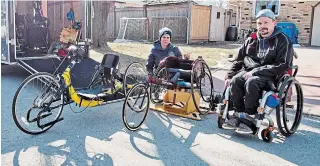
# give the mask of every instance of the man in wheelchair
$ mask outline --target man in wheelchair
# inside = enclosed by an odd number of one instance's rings
[[[257,109],[259,105],[259,100],[262,96],[262,92],[268,87],[268,82],[272,81],[272,82],[276,81],[277,76],[282,75],[287,71],[292,63],[293,51],[292,43],[284,33],[283,33],[281,28],[276,26],[275,14],[270,9],[264,9],[259,12],[256,17],[257,27],[258,31],[256,35],[252,35],[247,39],[239,50],[238,54],[234,60],[233,64],[225,77],[227,84],[230,83],[230,99],[233,104],[235,112],[244,112],[253,117],[257,114]],[[243,123],[242,124],[242,119],[234,118],[223,124],[223,129],[236,129],[242,133],[252,133],[252,129]]]

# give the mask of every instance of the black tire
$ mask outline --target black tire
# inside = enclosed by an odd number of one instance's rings
[[[200,96],[207,105],[210,105],[210,101],[211,102],[214,95],[214,93],[213,95],[214,90],[211,72],[210,69],[206,63],[202,60],[196,60],[193,65],[192,69],[191,80],[191,92],[193,100],[193,102],[197,110],[200,114],[205,115],[210,111],[210,107],[209,109],[202,109],[203,105],[202,107],[200,103],[199,106],[196,102],[196,95],[195,97],[196,88],[201,88],[200,89],[200,93],[199,94]],[[210,87],[209,98],[205,100],[201,89],[202,88],[201,83],[202,78],[206,78],[204,77],[208,76],[210,81]],[[201,65],[201,72],[200,74],[198,70],[197,72],[197,66],[200,65]],[[195,86],[196,84],[196,87]]]
[[[286,123],[285,123],[284,123],[284,127],[288,134],[289,133],[291,136],[297,130],[300,124],[302,115],[303,105],[303,96],[302,89],[300,85],[297,80],[294,80],[289,83],[288,88],[291,88],[293,84],[294,85],[297,92],[297,99],[298,103],[297,110],[296,112],[294,121],[291,127]],[[286,122],[287,120],[287,111],[283,111],[283,116],[282,118],[284,122]],[[286,99],[288,95],[288,91],[286,91],[285,94],[285,99]],[[285,100],[285,102],[285,108],[287,105]]]
[[[225,121],[223,120],[222,115],[223,114],[219,114],[218,117],[218,122],[217,120],[218,125],[218,129],[219,127],[221,129],[223,124],[224,124]]]
[[[163,99],[156,99],[153,97],[153,93],[158,93],[158,94],[162,92],[168,90],[164,87],[159,85],[154,84],[150,84],[150,98],[152,103],[155,104],[159,104],[163,102]],[[166,68],[163,68],[159,69],[159,70],[155,72],[156,78],[160,79],[169,80],[168,72],[167,72]]]
[[[263,129],[261,133],[261,136],[263,140],[264,141],[269,143],[272,142],[273,138],[273,136],[272,131],[271,131],[267,129]]]
[[[61,87],[58,81],[52,74],[46,73],[36,73],[26,78],[20,85],[16,92],[13,100],[12,109],[12,115],[15,123],[20,130],[28,134],[35,135],[43,133],[50,129],[54,124],[53,124],[42,129],[37,126],[38,130],[40,131],[35,131],[24,128],[22,124],[20,123],[20,119],[23,121],[27,119],[22,120],[25,117],[18,118],[17,109],[17,101],[22,90],[27,84],[34,80],[38,80],[40,83],[40,80],[46,81],[47,84],[51,87],[55,86],[56,88],[54,89],[58,89]],[[64,96],[62,92],[59,100],[56,100],[61,102],[56,109],[58,109],[58,113],[56,117],[52,120],[50,121],[56,120],[60,117],[63,109],[64,100]],[[33,103],[33,107],[28,110],[33,109],[34,109],[35,103]],[[27,126],[31,124],[26,124],[26,122],[22,122],[25,123]],[[34,101],[35,102],[37,98],[32,100]],[[48,90],[50,90],[46,88],[42,88]],[[28,113],[24,114],[27,116]],[[44,109],[39,108],[42,110]],[[34,122],[32,123],[37,123],[35,122]],[[29,119],[28,117],[27,120]]]
[[[122,119],[124,124],[127,129],[131,131],[135,131],[138,130],[145,120],[149,109],[150,99],[149,90],[148,92],[148,87],[143,84],[136,84],[129,90],[127,95],[123,104],[122,115]],[[136,89],[139,89],[137,88],[142,88],[144,91],[142,101],[146,100],[147,103],[143,107],[138,109],[133,109],[135,108],[135,104],[129,104],[129,100],[132,94],[134,94]],[[142,118],[140,122],[136,123],[139,125],[135,126],[131,126],[127,120],[128,119],[126,116],[126,110],[127,106],[135,113],[139,114],[140,113],[144,112],[143,118]],[[140,97],[140,94],[139,95]]]
[[[127,94],[129,89],[127,88],[126,88],[128,84],[133,86],[139,83],[143,83],[146,82],[147,74],[145,66],[137,62],[133,62],[127,67],[124,74],[123,83],[123,90],[125,95]],[[134,67],[142,68],[137,70],[144,73],[134,73],[138,75],[136,75],[131,78],[131,74],[129,72],[134,70]],[[140,77],[138,78],[132,78],[134,77]],[[137,80],[138,79],[140,80]]]
[[[281,98],[281,102],[279,106],[277,106],[276,111],[276,116],[278,128],[279,132],[283,135],[287,137],[295,133],[299,126],[301,121],[303,108],[303,93],[302,88],[298,81],[294,78],[292,77],[288,77],[281,86],[279,92],[278,96]],[[291,89],[289,88],[295,89],[297,93],[297,107],[293,123],[291,127],[288,124],[287,113],[286,109],[287,107],[287,98],[289,91],[285,89]],[[293,85],[295,86],[293,88],[292,84]]]

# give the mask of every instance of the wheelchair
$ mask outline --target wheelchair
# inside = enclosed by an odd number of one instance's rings
[[[153,110],[163,110],[162,112],[170,113],[184,117],[190,117],[199,120],[199,114],[205,115],[214,108],[212,102],[214,90],[211,72],[210,69],[204,60],[200,56],[195,60],[184,60],[172,57],[166,57],[160,64],[155,71],[152,77],[145,76],[145,80],[136,84],[130,89],[126,95],[125,101],[123,104],[123,122],[126,128],[131,131],[135,131],[138,130],[145,120],[152,101]],[[141,116],[136,120],[130,120],[129,114],[134,114],[133,117]],[[131,77],[126,75],[123,79],[128,79],[125,77]]]
[[[221,128],[226,121],[234,118],[238,118],[239,122],[250,127],[253,132],[252,135],[257,135],[262,125],[266,125],[268,127],[261,131],[260,135],[265,142],[272,142],[273,138],[272,130],[276,129],[284,136],[288,137],[296,132],[299,126],[302,117],[303,105],[303,91],[301,86],[299,82],[295,77],[298,71],[298,66],[294,65],[284,74],[278,78],[276,82],[269,82],[263,92],[262,97],[259,101],[260,103],[257,109],[257,114],[253,117],[245,113],[236,112],[232,111],[233,107],[230,98],[230,86],[226,87],[222,96],[218,96],[221,102],[217,104],[216,111],[219,113],[218,118],[218,127]],[[271,113],[276,109],[276,115],[277,129],[271,117]],[[296,99],[295,105],[291,102],[292,97]],[[265,119],[269,122],[266,124],[262,122]],[[293,90],[295,90],[297,94],[292,95]],[[289,117],[294,117],[291,123]],[[296,53],[295,55],[296,59],[297,57]]]

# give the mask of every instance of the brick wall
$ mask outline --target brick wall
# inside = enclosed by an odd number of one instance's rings
[[[280,22],[284,21],[289,22],[291,22],[295,24],[299,30],[298,42],[302,44],[304,43],[304,44],[309,42],[310,32],[311,28],[312,6],[316,5],[319,1],[292,0],[291,1],[285,0],[280,0],[279,15],[276,19]],[[231,4],[239,5],[239,7],[241,2],[241,19],[240,26],[241,29],[245,29],[249,28],[256,27],[256,23],[254,18],[253,5],[253,1],[248,1],[232,0],[228,2]]]

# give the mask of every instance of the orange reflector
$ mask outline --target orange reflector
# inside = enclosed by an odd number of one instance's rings
[[[223,100],[223,104],[227,104],[228,102],[228,100]]]

